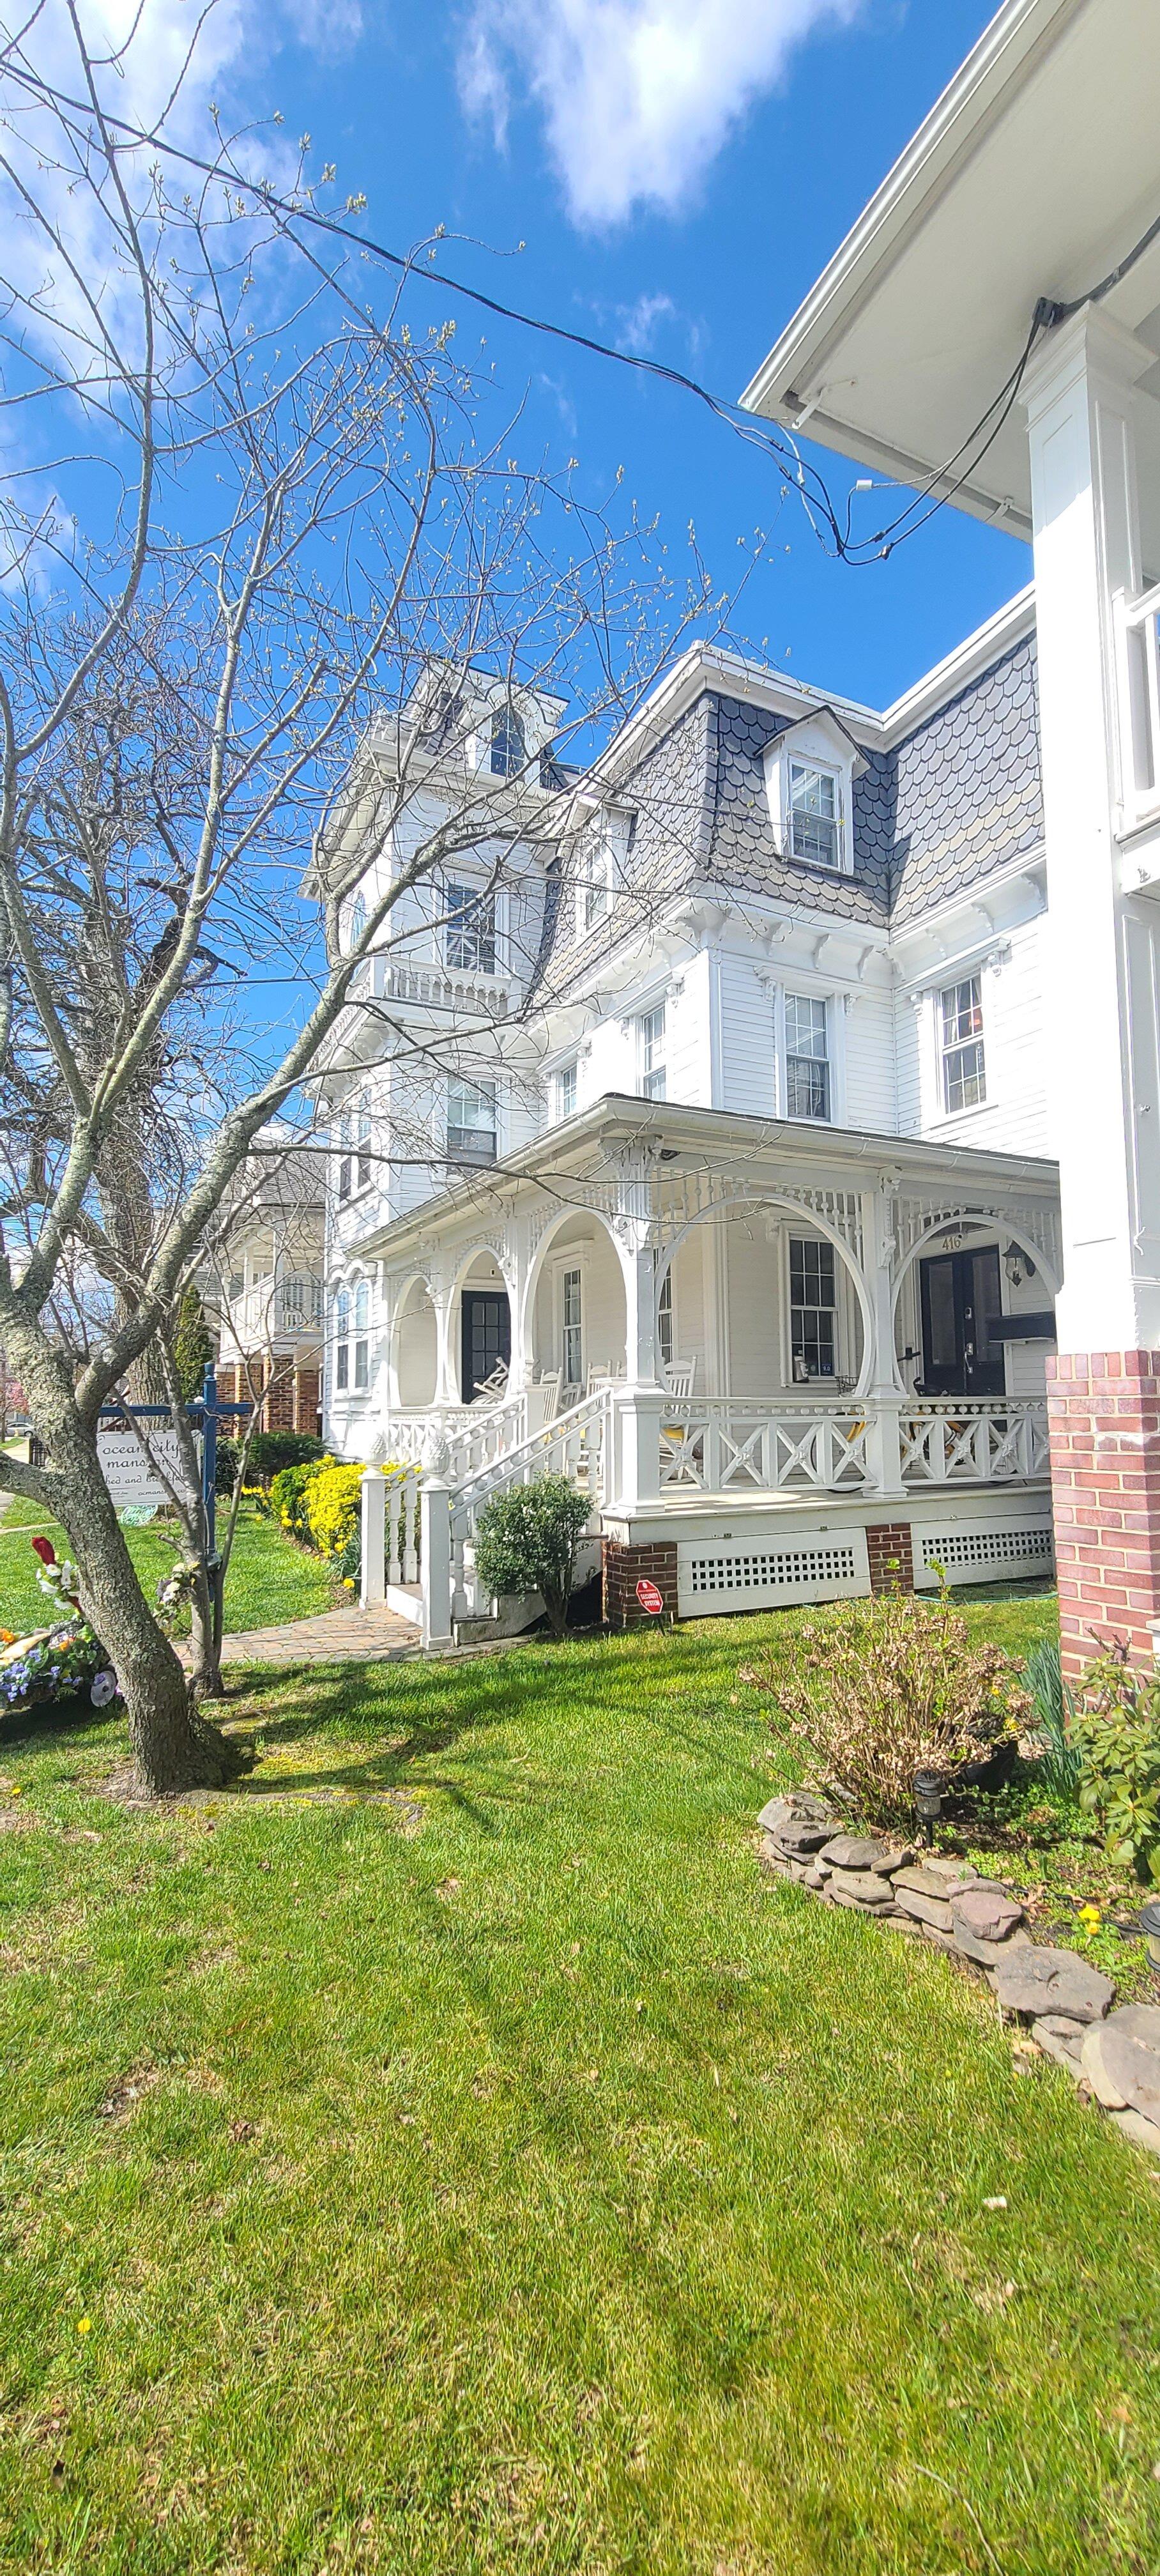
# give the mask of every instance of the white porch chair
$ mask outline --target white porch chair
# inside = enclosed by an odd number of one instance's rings
[[[688,1400],[693,1396],[697,1363],[695,1354],[691,1360],[671,1362],[663,1372],[666,1392],[675,1399]]]
[[[539,1428],[545,1427],[554,1421],[559,1410],[561,1383],[561,1370],[542,1372],[535,1390],[538,1398]]]
[[[472,1401],[473,1405],[494,1405],[501,1401],[507,1389],[509,1370],[508,1363],[500,1362],[495,1366],[486,1379],[477,1384]]]

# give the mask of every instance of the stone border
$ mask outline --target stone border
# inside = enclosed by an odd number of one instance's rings
[[[1077,1952],[1035,1944],[1027,1927],[1024,1909],[999,1883],[983,1879],[973,1867],[880,1833],[852,1834],[822,1800],[799,1790],[771,1798],[759,1816],[764,1867],[799,1884],[825,1904],[854,1910],[909,1938],[926,1941],[983,1973],[1005,2015],[1025,2026],[1037,2050],[1058,2062],[1134,2143],[1160,2159],[1160,2008],[1146,2004],[1111,2010],[1116,1988]]]

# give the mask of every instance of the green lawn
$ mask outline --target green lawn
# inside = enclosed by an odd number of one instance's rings
[[[318,2576],[318,2571],[579,2571],[591,2576],[1096,2576],[1150,2576],[1160,2562],[1160,2194],[1155,2174],[1046,2062],[1020,2075],[988,1994],[947,1963],[760,1872],[753,1818],[788,1763],[737,1667],[764,1637],[792,1655],[800,1621],[791,1614],[652,1637],[533,1646],[483,1661],[244,1676],[234,1714],[257,1737],[259,1765],[237,1791],[168,1812],[127,1812],[97,1794],[123,1743],[109,1723],[0,1744],[4,1913],[0,2114],[4,2314],[0,2534],[2,2576]],[[1050,1625],[1050,1598],[977,1602],[971,1623],[1018,1643]]]
[[[323,1612],[350,1598],[330,1566],[296,1545],[272,1520],[260,1518],[243,1504],[227,1576],[224,1599],[225,1629],[231,1631],[284,1622]],[[45,1519],[34,1505],[13,1501],[0,1525],[0,1626],[19,1633],[45,1625],[46,1602],[36,1583],[36,1560],[27,1534],[43,1531],[63,1557],[69,1553],[65,1532]],[[159,1581],[170,1572],[182,1549],[173,1524],[125,1530],[131,1555],[148,1597],[154,1599]],[[188,1633],[188,1614],[175,1633]]]

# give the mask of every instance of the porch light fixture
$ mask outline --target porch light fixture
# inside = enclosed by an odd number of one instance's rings
[[[1144,1936],[1150,1959],[1155,1966],[1160,1967],[1160,1902],[1150,1901],[1140,1909],[1138,1917],[1139,1927]]]
[[[941,1814],[942,1806],[943,1775],[937,1771],[921,1769],[915,1772],[913,1786],[915,1811],[923,1830],[924,1839],[929,1848],[933,1843],[935,1823]]]
[[[1036,1276],[1036,1266],[1032,1258],[1017,1245],[1010,1244],[1004,1256],[1004,1267],[1007,1278],[1012,1287],[1018,1288],[1024,1280]]]

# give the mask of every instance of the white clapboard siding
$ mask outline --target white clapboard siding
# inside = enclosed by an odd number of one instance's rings
[[[777,1110],[773,1004],[770,991],[749,961],[725,952],[717,958],[718,1055],[720,1095],[712,1105],[729,1111],[772,1116]]]

